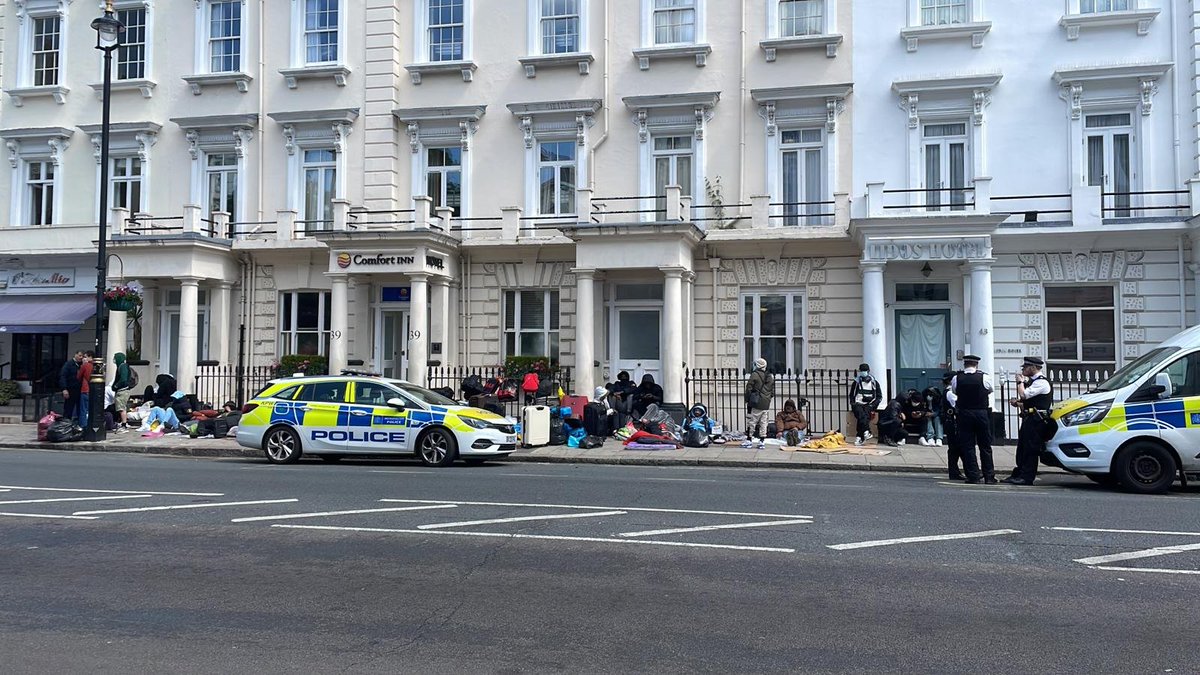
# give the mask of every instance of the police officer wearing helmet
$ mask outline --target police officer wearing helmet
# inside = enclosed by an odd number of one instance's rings
[[[950,389],[956,397],[955,405],[957,413],[959,447],[968,484],[988,483],[993,484],[998,482],[995,476],[992,452],[991,395],[994,388],[990,376],[978,369],[980,357],[966,354],[963,358],[964,369],[952,379]],[[977,445],[979,453],[977,462],[975,452]]]
[[[1016,375],[1016,396],[1009,404],[1019,409],[1021,417],[1016,455],[1016,465],[1011,476],[1002,482],[1016,485],[1032,485],[1036,477],[1040,454],[1045,447],[1050,408],[1053,403],[1052,384],[1041,374],[1045,363],[1041,358],[1029,356],[1024,359],[1021,372]]]

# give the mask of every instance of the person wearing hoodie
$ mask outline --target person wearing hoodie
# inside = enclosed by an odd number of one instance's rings
[[[768,415],[774,391],[774,382],[773,377],[767,370],[767,363],[765,359],[759,358],[754,361],[754,368],[747,380],[745,392],[745,399],[747,411],[747,441],[756,436],[760,448],[764,445],[768,423]]]
[[[791,446],[799,445],[808,428],[808,422],[805,416],[793,400],[789,399],[784,402],[783,408],[775,417],[776,432],[778,438],[785,440],[786,445]]]
[[[641,382],[633,393],[633,412],[635,417],[640,418],[644,416],[648,408],[652,404],[662,404],[664,395],[662,387],[656,384],[653,376],[649,374],[644,374]]]
[[[119,428],[127,428],[127,421],[126,412],[128,408],[130,394],[133,386],[131,373],[125,353],[114,353],[113,361],[116,367],[116,374],[112,386],[114,393],[113,405]]]
[[[877,409],[882,400],[882,390],[878,381],[873,378],[868,363],[861,363],[858,369],[858,373],[851,385],[849,393],[849,400],[850,410],[856,421],[856,434],[855,445],[859,446],[872,437],[870,430],[870,422],[872,415]]]

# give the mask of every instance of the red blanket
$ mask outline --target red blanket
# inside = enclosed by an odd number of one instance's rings
[[[623,444],[627,445],[634,443],[659,444],[671,444],[677,447],[683,447],[680,443],[669,437],[652,434],[645,431],[639,430],[629,437]]]

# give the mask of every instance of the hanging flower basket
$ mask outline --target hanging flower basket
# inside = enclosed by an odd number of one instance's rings
[[[109,300],[105,299],[105,306],[111,311],[117,311],[128,312],[134,309],[137,304],[136,300],[123,299]]]
[[[122,311],[127,312],[136,308],[141,299],[141,287],[134,282],[130,284],[112,287],[106,290],[104,294],[104,302],[106,307],[111,311]]]

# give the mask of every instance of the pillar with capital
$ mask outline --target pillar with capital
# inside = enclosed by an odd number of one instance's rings
[[[331,282],[330,311],[330,340],[328,369],[330,374],[339,374],[348,367],[349,320],[348,285],[348,275],[342,274],[330,274]]]
[[[683,404],[685,395],[683,389],[684,334],[683,275],[688,271],[682,268],[668,268],[663,270],[665,275],[662,331],[664,347],[663,376],[664,404]]]
[[[864,261],[859,264],[862,277],[863,309],[863,361],[869,364],[877,378],[886,384],[885,375],[887,368],[886,314],[884,296],[884,270],[887,263],[875,261]]]
[[[423,387],[427,378],[429,333],[428,326],[429,292],[428,288],[430,275],[426,273],[414,273],[409,275],[411,284],[409,324],[409,335],[401,337],[408,343],[408,368],[407,381]]]
[[[140,358],[152,363],[156,360],[161,360],[158,337],[158,331],[159,309],[157,301],[158,297],[158,289],[150,285],[143,286],[140,328],[140,343],[137,343]]]
[[[199,277],[181,277],[180,321],[178,355],[178,372],[174,373],[179,388],[186,392],[194,391],[197,368],[199,328],[198,323],[199,312],[198,307]]]
[[[117,370],[114,357],[116,353],[122,353],[126,352],[128,313],[124,311],[108,310],[108,325],[104,359],[104,363],[109,366],[105,369],[105,382],[110,385],[114,382]]]
[[[967,262],[971,283],[970,332],[970,350],[981,359],[979,369],[995,377],[994,334],[992,302],[992,265],[996,261],[992,258],[970,260]]]
[[[233,283],[222,281],[217,283],[212,292],[210,317],[208,329],[209,337],[210,357],[223,365],[229,365],[230,359],[231,290]]]
[[[449,343],[452,338],[449,331],[450,322],[449,291],[449,279],[442,277],[434,277],[430,280],[431,322],[429,339],[430,343],[440,343],[441,352],[432,359],[439,361],[445,366],[449,363],[448,359]]]
[[[595,387],[595,298],[594,281],[597,272],[593,269],[577,269],[573,270],[576,278],[575,375],[574,391],[578,394],[590,397]]]

